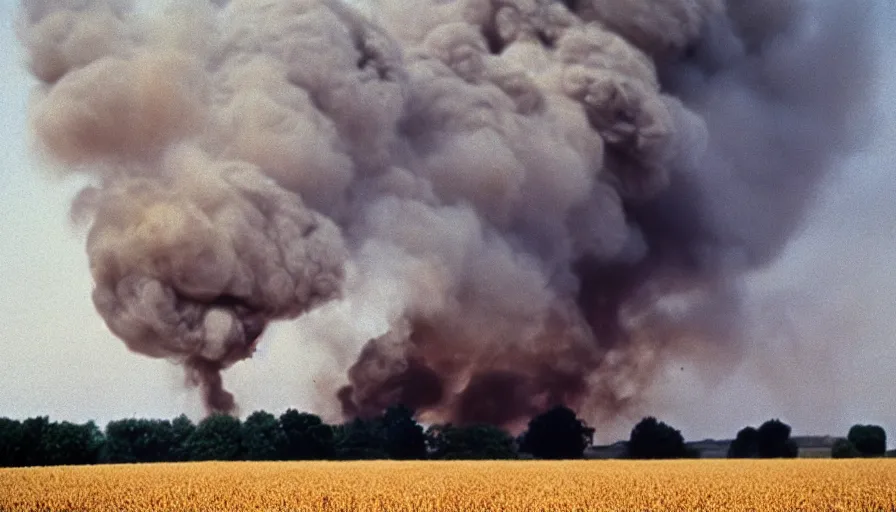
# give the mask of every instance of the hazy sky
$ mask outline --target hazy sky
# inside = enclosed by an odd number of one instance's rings
[[[896,144],[896,58],[889,57],[876,80],[875,117],[867,120],[874,136],[863,150],[844,161],[840,172],[820,196],[802,234],[779,261],[744,284],[750,290],[748,309],[772,329],[757,333],[739,369],[712,382],[697,381],[675,363],[654,391],[651,412],[681,429],[686,438],[732,437],[740,427],[778,416],[792,425],[795,432],[844,434],[853,422],[881,422],[896,439],[896,397],[891,390],[896,367],[896,201]],[[68,222],[68,203],[80,185],[75,179],[59,179],[29,156],[26,111],[31,87],[14,34],[15,0],[0,0],[0,152],[4,164],[0,176],[0,216],[3,220],[0,241],[0,416],[19,417],[49,415],[54,419],[106,421],[123,417],[172,417],[184,411],[195,418],[202,414],[197,395],[182,386],[181,369],[171,364],[133,355],[106,329],[90,302],[91,282],[84,250],[84,234]],[[225,381],[247,413],[256,408],[278,411],[290,406],[314,410],[313,390],[321,356],[295,340],[313,343],[310,333],[300,337],[301,326],[280,324],[267,333],[258,356],[225,373]],[[619,430],[598,434],[601,441],[623,436],[637,418],[621,421]],[[896,36],[881,36],[881,55],[894,47]],[[883,24],[896,22],[892,7],[881,18]],[[805,400],[799,390],[811,390],[812,400]]]

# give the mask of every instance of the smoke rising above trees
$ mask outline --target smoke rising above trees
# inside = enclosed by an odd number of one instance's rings
[[[708,367],[737,360],[743,340],[739,277],[773,260],[793,235],[819,183],[862,133],[853,121],[862,110],[869,66],[868,8],[832,1],[648,0],[542,0],[372,1],[360,10],[333,0],[281,0],[173,3],[157,15],[143,13],[125,0],[25,0],[19,30],[38,86],[30,116],[39,151],[64,172],[88,174],[94,183],[76,198],[72,214],[90,226],[87,242],[97,312],[133,352],[181,362],[211,411],[233,412],[237,401],[224,387],[221,371],[251,356],[268,323],[349,303],[382,329],[363,340],[343,339],[339,329],[320,329],[319,339],[299,339],[357,356],[335,398],[345,416],[375,417],[392,404],[405,403],[430,421],[516,426],[559,402],[598,422],[635,405],[671,355],[689,357]],[[335,314],[320,321],[356,321]]]

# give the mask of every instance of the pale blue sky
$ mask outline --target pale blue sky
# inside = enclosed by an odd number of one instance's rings
[[[721,381],[702,385],[672,372],[653,396],[657,412],[681,429],[688,439],[731,436],[743,425],[777,416],[790,422],[798,433],[842,433],[856,421],[883,423],[896,439],[896,398],[890,389],[896,365],[896,272],[891,268],[896,258],[896,175],[893,168],[896,157],[896,65],[886,65],[877,82],[875,137],[861,153],[849,159],[819,201],[802,238],[796,241],[780,262],[751,281],[748,288],[757,305],[771,297],[798,305],[791,316],[794,326],[825,341],[794,341],[783,348],[759,339],[739,370]],[[58,178],[29,156],[26,113],[32,81],[28,78],[14,33],[15,0],[0,0],[0,162],[0,336],[0,416],[23,417],[46,414],[56,419],[105,421],[126,416],[172,417],[183,412],[196,416],[201,412],[195,394],[182,388],[180,371],[169,363],[132,355],[105,328],[90,301],[91,282],[83,246],[83,234],[68,224],[68,203],[78,187],[77,180]],[[226,373],[225,380],[247,409],[263,408],[274,411],[290,406],[313,408],[312,381],[317,361],[289,340],[296,338],[295,326],[277,326],[265,339],[261,356]],[[818,381],[794,382],[790,368],[807,364],[818,369]],[[624,434],[629,425],[598,437],[605,439]],[[889,35],[880,44],[889,51],[896,37]],[[784,393],[770,381],[786,384],[789,392]],[[823,385],[831,386],[830,393],[818,393]],[[884,17],[895,22],[892,7]]]

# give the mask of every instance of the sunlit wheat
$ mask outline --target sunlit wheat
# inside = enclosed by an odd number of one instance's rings
[[[627,461],[531,462],[347,462],[213,463],[11,469],[0,470],[0,511],[62,510],[73,511],[171,510],[176,511],[207,510],[294,511],[352,510],[363,511],[624,511],[877,511],[896,512],[896,460],[700,461],[635,462]]]

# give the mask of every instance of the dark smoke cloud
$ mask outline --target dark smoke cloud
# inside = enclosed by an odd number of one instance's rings
[[[379,330],[361,347],[335,330],[319,329],[317,342],[356,358],[336,398],[345,416],[369,416],[398,401],[417,408],[426,419],[517,425],[528,416],[562,401],[598,422],[635,406],[669,356],[685,356],[707,366],[736,360],[744,343],[738,281],[743,274],[773,260],[798,229],[805,209],[826,173],[862,134],[854,122],[863,105],[868,69],[867,8],[832,1],[610,0],[378,0],[356,8],[326,0],[178,2],[157,15],[139,15],[128,2],[28,0],[23,5],[20,33],[40,85],[31,117],[40,150],[67,170],[92,174],[96,183],[76,200],[76,214],[92,222],[87,247],[95,282],[94,303],[109,327],[135,352],[181,361],[211,410],[233,411],[235,399],[223,388],[221,370],[251,355],[266,324],[300,315],[322,304],[358,304]]]

